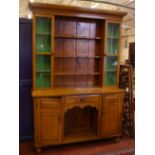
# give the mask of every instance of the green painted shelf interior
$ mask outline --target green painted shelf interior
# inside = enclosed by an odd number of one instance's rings
[[[119,28],[120,30],[120,25],[115,23],[110,23],[108,24],[107,39],[107,46],[106,53],[109,54],[118,54],[119,44],[119,30],[120,32]]]
[[[36,34],[36,52],[50,52],[51,50],[51,39],[50,35],[40,35]]]
[[[119,39],[117,38],[108,38],[107,41],[107,50],[106,48],[107,54],[113,54],[117,55],[118,54],[119,44]]]
[[[116,56],[106,56],[106,65],[105,70],[107,71],[111,71],[109,70],[113,71],[116,71],[118,62],[118,57]]]
[[[50,76],[51,78],[51,56],[41,55],[37,55],[36,58],[36,87],[39,88],[46,88],[50,87],[51,80]]]
[[[50,72],[51,66],[51,56],[45,55],[36,55],[36,71],[42,70],[46,70],[44,71],[49,70]]]
[[[120,30],[119,31],[120,27],[120,24],[114,23],[108,23],[108,29],[107,34],[108,38],[119,38],[119,34]]]
[[[111,70],[111,72],[107,71],[106,70],[105,83],[106,86],[111,86],[116,84],[116,77],[117,79],[116,75],[117,75],[115,71],[112,72]]]
[[[36,87],[39,88],[49,88],[51,83],[51,79],[50,81],[51,78],[50,73],[36,73]]]
[[[43,17],[36,17],[36,52],[50,52],[51,50],[51,18]]]
[[[42,34],[40,33],[47,34],[51,34],[51,18],[45,17],[36,17],[36,33]]]

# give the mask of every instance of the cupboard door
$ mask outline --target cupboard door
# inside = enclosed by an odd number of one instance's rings
[[[60,143],[61,139],[61,125],[62,123],[60,107],[61,107],[61,99],[59,98],[37,98],[37,102],[38,106],[36,107],[37,111],[37,118],[36,116],[37,123],[36,125],[38,129],[37,138],[38,136],[38,144],[41,145],[55,144]]]
[[[59,114],[57,113],[47,112],[43,112],[39,115],[41,115],[40,118],[40,129],[41,139],[41,143],[46,144],[50,144],[59,143],[60,139],[60,127]]]
[[[121,113],[122,113],[121,110],[121,104],[120,100],[114,100],[110,99],[109,101],[103,100],[102,106],[101,119],[101,136],[103,137],[115,135],[120,134],[121,120],[122,122],[121,117],[122,116]]]

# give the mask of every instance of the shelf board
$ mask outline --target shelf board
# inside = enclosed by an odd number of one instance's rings
[[[60,35],[55,35],[55,38],[65,38],[78,39],[86,39],[99,40],[103,38],[100,37],[94,37],[80,36],[74,36]]]
[[[86,57],[76,56],[55,56],[55,58],[93,58],[98,59],[102,57],[99,56],[92,56],[88,57],[90,56]]]
[[[36,70],[37,73],[50,73],[52,71],[50,70]]]
[[[62,76],[66,75],[64,76],[68,75],[72,76],[73,74],[73,76],[80,75],[100,75],[100,73],[99,72],[96,72],[92,73],[54,73],[55,76]]]
[[[119,37],[115,37],[111,36],[112,37],[107,37],[107,39],[119,39]]]
[[[110,70],[105,70],[105,72],[117,72],[117,70],[112,70],[108,69]]]
[[[51,35],[51,33],[41,32],[36,32],[36,35]]]
[[[33,52],[34,54],[39,55],[51,55],[53,53],[49,52]]]
[[[105,54],[105,56],[117,56],[118,58],[118,54]]]
[[[64,143],[68,142],[81,141],[85,140],[96,139],[98,137],[97,133],[96,133],[91,129],[85,129],[81,130],[77,131],[79,130],[77,130],[70,132],[65,133],[64,136]]]

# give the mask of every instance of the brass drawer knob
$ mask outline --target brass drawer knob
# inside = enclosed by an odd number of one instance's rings
[[[81,98],[80,101],[81,102],[85,102],[86,99],[85,98]]]

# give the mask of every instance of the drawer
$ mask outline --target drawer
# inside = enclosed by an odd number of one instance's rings
[[[76,96],[69,96],[65,97],[65,103],[69,104],[73,104],[88,103],[97,103],[101,100],[100,99],[99,95],[78,95]]]
[[[48,109],[53,108],[51,109],[55,108],[53,109],[58,108],[60,108],[61,99],[59,98],[43,98],[39,99],[40,104],[40,108],[43,109]]]
[[[103,101],[108,102],[118,102],[119,100],[119,94],[107,94],[109,95],[104,95],[103,97]]]
[[[80,96],[76,99],[77,103],[98,103],[99,101],[99,95],[95,95],[85,96],[82,95]]]

